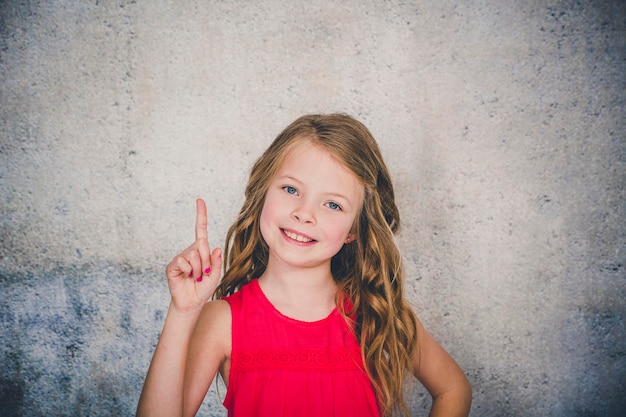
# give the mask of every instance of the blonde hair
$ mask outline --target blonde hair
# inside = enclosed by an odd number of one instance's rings
[[[363,204],[353,226],[354,242],[345,245],[331,260],[331,271],[339,289],[338,294],[346,294],[353,306],[352,311],[343,311],[344,304],[338,300],[338,305],[345,317],[355,317],[354,329],[361,348],[366,370],[375,389],[382,414],[387,417],[398,411],[409,414],[403,393],[403,385],[406,375],[411,370],[417,349],[416,317],[403,295],[404,273],[401,256],[394,237],[399,225],[399,213],[396,205],[392,181],[377,144],[367,128],[352,117],[341,114],[309,115],[298,118],[281,133],[254,164],[245,192],[245,201],[237,219],[228,231],[225,246],[225,274],[216,291],[215,297],[220,298],[233,293],[265,271],[268,258],[268,248],[261,235],[259,221],[268,187],[289,150],[302,140],[309,140],[323,148],[345,165],[362,183],[365,191]]]

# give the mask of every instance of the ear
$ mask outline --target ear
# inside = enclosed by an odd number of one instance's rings
[[[355,239],[356,235],[354,234],[349,234],[345,241],[345,244],[347,244],[351,242]]]

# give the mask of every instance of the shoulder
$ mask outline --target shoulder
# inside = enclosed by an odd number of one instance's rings
[[[206,343],[224,352],[225,356],[228,356],[230,352],[231,328],[232,320],[230,304],[225,300],[221,299],[210,301],[204,306],[195,328],[194,333],[194,338],[202,340]]]
[[[222,298],[217,301],[224,301],[228,303],[233,312],[237,311],[243,303],[247,300],[253,298],[258,297],[259,293],[258,281],[255,279],[245,284],[235,292]]]
[[[225,316],[230,316],[230,305],[228,301],[224,299],[217,299],[219,300],[214,300],[207,302],[203,308],[202,315],[209,315],[216,318],[225,318]]]
[[[200,320],[206,324],[212,324],[216,326],[222,326],[225,324],[229,324],[231,320],[231,309],[230,304],[227,300],[221,299],[210,301],[204,306],[200,316]]]

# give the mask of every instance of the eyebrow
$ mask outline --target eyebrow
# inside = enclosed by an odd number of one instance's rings
[[[341,199],[345,201],[346,203],[350,204],[352,203],[348,197],[340,193],[332,192],[325,192],[322,194],[329,196]],[[300,184],[304,183],[300,180],[290,175],[283,175],[275,179],[279,180],[283,180],[287,179],[296,182]]]

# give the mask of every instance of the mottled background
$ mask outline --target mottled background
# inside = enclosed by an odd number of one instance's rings
[[[403,223],[399,241],[406,259],[408,296],[429,329],[460,363],[474,387],[472,416],[626,416],[626,251],[626,4],[623,0],[343,1],[103,1],[4,1],[0,1],[0,335],[0,416],[132,416],[169,300],[164,274],[165,263],[192,240],[196,196],[208,200],[212,241],[219,246],[241,203],[245,179],[252,162],[282,128],[302,113],[343,111],[365,121],[379,142],[396,182]],[[211,391],[199,416],[222,416],[223,385]],[[413,388],[413,414],[425,416],[430,399],[420,387]]]

